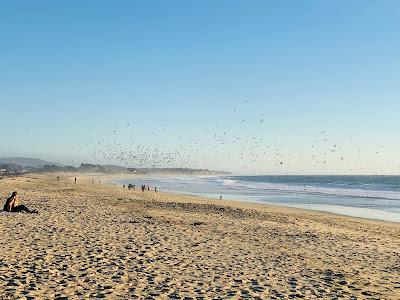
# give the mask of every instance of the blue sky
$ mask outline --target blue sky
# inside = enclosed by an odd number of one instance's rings
[[[157,165],[201,167],[230,170],[239,173],[363,173],[386,174],[399,173],[400,91],[398,80],[400,73],[400,3],[395,1],[73,1],[0,1],[0,99],[2,120],[0,156],[32,156],[72,164],[87,162],[137,164],[136,157],[143,157],[144,165],[151,164],[151,154],[172,158],[168,163],[161,161]],[[137,150],[140,144],[148,150]]]

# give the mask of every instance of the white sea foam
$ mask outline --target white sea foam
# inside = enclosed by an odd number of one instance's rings
[[[304,209],[325,212],[327,212],[344,215],[355,217],[371,219],[375,219],[392,222],[400,222],[400,214],[396,213],[367,208],[352,207],[335,205],[318,204],[286,203],[285,202],[284,206]],[[268,204],[282,206],[282,203],[269,202]]]
[[[230,179],[223,179],[222,182],[223,185],[232,189],[240,190],[245,189],[257,191],[276,191],[292,193],[308,193],[328,195],[343,196],[355,197],[376,198],[394,200],[400,200],[400,192],[392,191],[388,191],[365,189],[348,188],[336,187],[337,188],[315,186],[305,185],[307,186],[292,185],[273,183],[247,182],[241,181],[237,181]]]

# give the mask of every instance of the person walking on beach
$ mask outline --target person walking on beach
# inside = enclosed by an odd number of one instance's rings
[[[77,178],[75,176],[75,185],[77,182]]]
[[[4,211],[9,212],[21,212],[34,213],[38,213],[37,210],[30,210],[25,206],[21,204],[19,204],[19,199],[16,191],[14,191],[11,196],[7,199],[5,204],[4,207]]]

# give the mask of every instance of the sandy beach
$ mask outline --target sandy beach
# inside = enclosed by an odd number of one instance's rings
[[[157,192],[130,191],[110,184],[99,183],[105,177],[79,176],[75,186],[72,176],[62,175],[58,181],[55,174],[45,175],[32,175],[0,179],[0,192],[3,206],[6,197],[14,190],[20,192],[22,203],[39,211],[38,215],[0,212],[0,299],[208,299],[396,299],[400,299],[400,224],[359,219],[318,212],[229,201],[221,201]]]

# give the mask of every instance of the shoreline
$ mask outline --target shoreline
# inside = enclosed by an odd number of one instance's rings
[[[400,273],[397,265],[400,260],[400,224],[382,221],[354,218],[315,211],[224,200],[217,200],[159,192],[130,191],[104,182],[106,177],[98,177],[103,183],[90,183],[94,175],[80,176],[75,186],[73,176],[65,175],[57,181],[56,175],[35,175],[0,180],[1,197],[14,190],[20,191],[22,204],[39,210],[39,215],[0,213],[0,282],[0,295],[7,299],[30,297],[49,299],[60,297],[88,299],[93,298],[124,299],[139,298],[184,299],[233,298],[273,299],[285,298],[328,299],[343,297],[399,299],[400,291]]]
[[[309,210],[317,212],[326,213],[356,218],[383,221],[393,223],[400,223],[400,214],[386,210],[367,208],[369,207],[362,207],[333,204],[324,204],[316,203],[312,204],[304,203],[290,203],[267,201],[268,200],[263,201],[250,196],[236,195],[226,195],[225,193],[224,201],[228,200],[231,201],[247,203],[254,203],[262,205],[276,206],[290,208]],[[194,196],[201,198],[209,198],[215,200],[219,200],[218,194],[211,194],[195,192],[174,190],[167,190],[166,192],[179,195]],[[321,193],[300,193],[301,195],[306,197],[309,195],[313,196],[330,197],[334,196],[338,198],[349,199],[350,202],[353,199],[361,198],[374,200],[379,198],[332,195]],[[163,177],[168,178],[179,178],[179,176],[173,175],[155,176],[150,175],[146,176],[130,177],[133,179],[143,179],[141,180],[151,179]],[[131,178],[121,177],[115,177],[110,183],[117,185],[121,185],[128,182]],[[185,175],[181,175],[184,177],[189,177]],[[274,198],[273,194],[270,198]],[[195,178],[198,176],[192,176]]]

